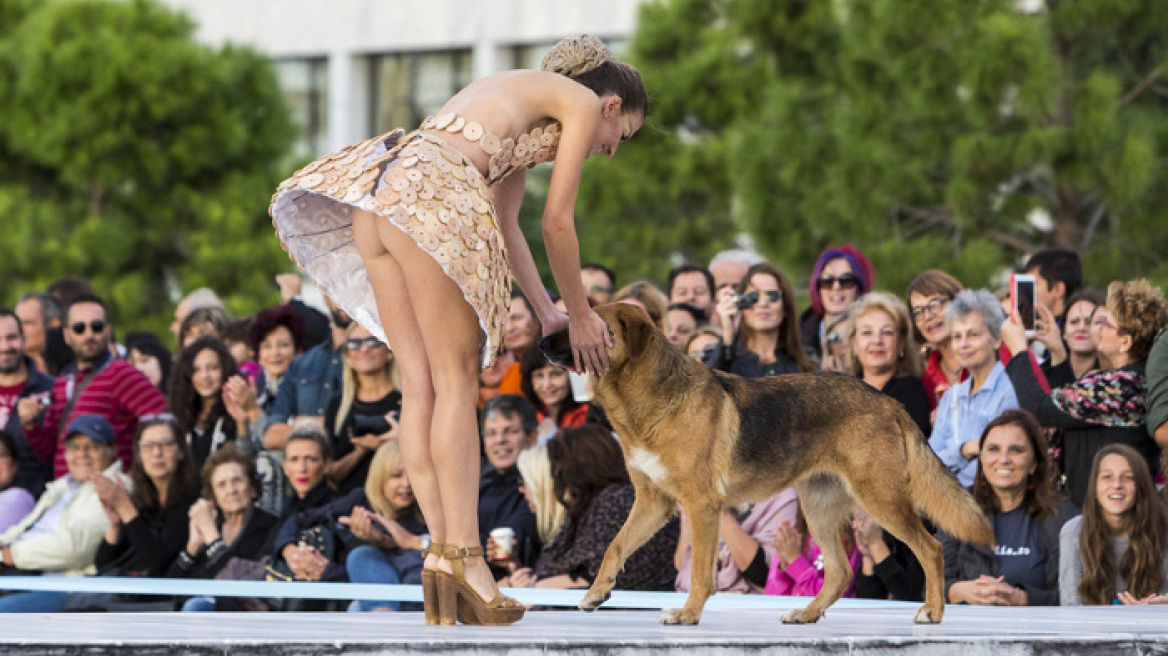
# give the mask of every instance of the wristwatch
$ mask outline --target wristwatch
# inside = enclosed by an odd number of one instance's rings
[[[419,550],[425,556],[431,544],[431,536],[428,534],[424,534],[420,536],[421,540],[421,546]]]

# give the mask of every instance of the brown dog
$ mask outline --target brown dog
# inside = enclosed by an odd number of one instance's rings
[[[813,623],[839,598],[852,577],[842,533],[856,503],[914,551],[926,574],[926,600],[913,619],[919,623],[939,623],[944,611],[942,552],[939,544],[923,527],[918,510],[957,538],[993,545],[993,530],[975,503],[929,448],[916,425],[899,403],[852,377],[829,373],[801,374],[749,380],[715,371],[672,346],[640,308],[625,304],[612,304],[596,308],[612,333],[614,346],[609,352],[610,370],[596,381],[595,396],[617,431],[637,498],[627,520],[608,549],[596,579],[578,607],[592,611],[605,601],[628,556],[645,543],[681,505],[687,511],[692,527],[692,588],[683,609],[663,615],[665,624],[697,624],[707,598],[714,592],[713,577],[721,509],[763,499],[794,485],[810,531],[824,553],[825,583],[808,607],[783,614],[782,622]],[[574,361],[566,330],[544,338],[539,345],[552,363],[566,367]]]

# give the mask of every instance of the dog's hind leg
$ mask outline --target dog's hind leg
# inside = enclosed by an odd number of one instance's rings
[[[721,506],[712,500],[692,501],[685,500],[683,504],[688,517],[691,530],[691,588],[685,604],[681,610],[666,612],[661,619],[662,624],[694,625],[699,622],[705,603],[715,590],[714,579],[714,569],[720,534]]]
[[[798,483],[796,487],[801,509],[806,519],[810,533],[820,548],[824,561],[824,583],[815,598],[803,609],[788,611],[781,618],[784,623],[812,623],[818,621],[824,613],[844,592],[852,578],[852,572],[843,540],[843,530],[850,518],[854,504],[842,481],[831,475],[816,474]]]
[[[874,479],[854,482],[853,489],[865,510],[886,530],[909,547],[921,565],[926,577],[925,603],[914,616],[914,623],[937,623],[941,621],[945,609],[943,559],[941,546],[925,528],[914,507],[909,491],[906,487],[879,482]]]
[[[672,500],[664,495],[644,477],[634,472],[629,472],[636,491],[635,501],[626,521],[608,548],[597,575],[591,587],[578,606],[582,610],[593,611],[609,598],[611,590],[628,557],[652,537],[674,513],[675,505]]]

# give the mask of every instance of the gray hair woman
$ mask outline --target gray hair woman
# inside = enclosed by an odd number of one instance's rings
[[[977,468],[978,440],[986,426],[1004,411],[1018,408],[1019,404],[1013,387],[999,359],[1002,325],[1006,317],[999,302],[992,293],[983,289],[959,291],[946,310],[946,321],[950,329],[951,343],[963,372],[962,382],[950,388],[939,401],[929,445],[957,477],[962,485],[968,487],[973,483]]]

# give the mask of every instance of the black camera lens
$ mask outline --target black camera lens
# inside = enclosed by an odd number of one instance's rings
[[[736,304],[737,308],[741,310],[752,308],[758,301],[760,297],[758,290],[753,290],[742,295],[737,299]]]

